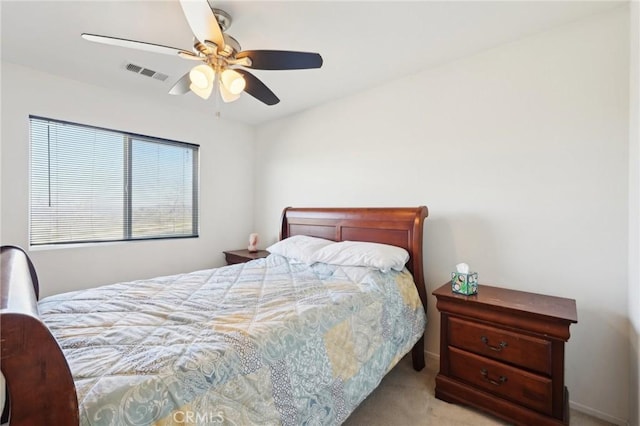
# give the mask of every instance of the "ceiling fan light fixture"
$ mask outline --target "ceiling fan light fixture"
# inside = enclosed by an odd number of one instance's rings
[[[222,99],[225,103],[229,103],[234,101],[238,99],[240,97],[240,93],[235,94],[229,91],[225,86],[221,80],[219,84],[220,95]]]
[[[220,79],[222,84],[226,90],[230,93],[234,95],[238,95],[243,92],[246,86],[246,82],[243,77],[240,73],[230,68],[224,70],[221,74]]]
[[[208,99],[210,96],[213,89],[213,83],[215,76],[213,69],[208,65],[202,64],[193,68],[189,73],[189,78],[191,82],[189,88],[197,95],[204,99]]]
[[[192,83],[189,87],[191,91],[203,99],[207,100],[210,96],[213,88],[212,85],[210,88],[206,89],[202,89]]]
[[[189,76],[191,83],[201,89],[205,89],[209,86],[211,86],[214,78],[214,73],[211,67],[205,64],[202,64],[195,67],[190,71]]]

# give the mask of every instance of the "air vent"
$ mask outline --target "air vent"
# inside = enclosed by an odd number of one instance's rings
[[[145,68],[140,71],[140,74],[150,77],[152,77],[156,72],[152,70],[150,70],[146,68]]]
[[[136,65],[131,63],[130,63],[126,65],[126,69],[133,72],[138,73],[142,70],[142,67]]]
[[[168,78],[168,75],[151,70],[131,63],[127,63],[125,67],[126,70],[142,75],[153,78],[157,80],[164,81]]]
[[[168,77],[168,75],[160,73],[156,73],[151,77],[158,80],[165,81]]]

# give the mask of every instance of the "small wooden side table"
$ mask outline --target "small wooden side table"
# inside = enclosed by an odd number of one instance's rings
[[[453,293],[450,281],[433,292],[437,299],[437,307],[441,314],[440,347],[440,370],[436,378],[435,394],[437,398],[450,402],[472,406],[502,418],[517,425],[556,426],[569,424],[568,392],[564,380],[564,346],[570,337],[569,326],[577,321],[576,300],[483,285],[479,285],[477,294],[468,296]]]
[[[247,262],[253,260],[266,257],[271,253],[265,250],[259,250],[256,252],[250,252],[246,249],[238,250],[224,251],[226,261],[228,265]]]

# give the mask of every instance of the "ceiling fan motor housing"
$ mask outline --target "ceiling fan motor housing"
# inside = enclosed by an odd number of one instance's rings
[[[227,30],[231,26],[232,22],[232,18],[228,13],[223,10],[211,7],[213,13],[220,27],[223,32]],[[211,3],[208,4],[211,6]]]

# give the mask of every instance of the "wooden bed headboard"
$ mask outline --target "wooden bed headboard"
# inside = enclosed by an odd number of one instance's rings
[[[308,235],[338,241],[359,241],[383,243],[401,247],[407,250],[410,256],[407,266],[414,276],[414,280],[425,310],[427,305],[423,263],[423,223],[429,213],[426,206],[417,207],[359,208],[296,208],[288,207],[283,210],[281,223],[280,240],[295,235]]]

